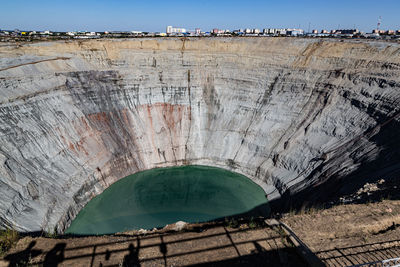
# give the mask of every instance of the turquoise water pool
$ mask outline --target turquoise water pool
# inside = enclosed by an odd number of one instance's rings
[[[219,168],[203,166],[183,166],[148,170],[125,177],[112,185],[101,194],[94,198],[83,208],[67,230],[66,234],[108,234],[135,229],[150,229],[179,221],[192,222],[204,222],[256,210],[254,215],[268,215],[267,201],[264,190],[245,176]]]

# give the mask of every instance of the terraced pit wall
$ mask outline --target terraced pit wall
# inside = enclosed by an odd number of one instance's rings
[[[262,187],[271,202],[302,194],[308,199],[320,199],[344,190],[350,185],[373,179],[399,177],[400,114],[400,45],[396,43],[290,38],[206,38],[202,39],[156,38],[151,39],[68,41],[23,44],[5,43],[0,46],[0,223],[1,227],[12,226],[21,231],[54,230],[62,233],[84,205],[114,182],[135,172],[158,167],[197,164],[220,167],[244,174]]]

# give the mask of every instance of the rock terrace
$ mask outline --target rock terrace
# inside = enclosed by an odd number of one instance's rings
[[[21,231],[57,230],[62,233],[84,205],[114,182],[135,172],[158,167],[195,164],[220,167],[244,174],[262,187],[270,200],[282,204],[289,195],[312,201],[347,192],[368,182],[398,178],[400,171],[400,44],[386,42],[289,38],[211,38],[203,39],[155,38],[153,39],[66,41],[29,44],[2,44],[0,51],[0,227],[12,226]]]

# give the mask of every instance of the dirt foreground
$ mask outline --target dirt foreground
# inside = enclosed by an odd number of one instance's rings
[[[298,214],[287,214],[280,220],[289,225],[300,239],[326,264],[330,266],[347,266],[379,261],[400,257],[400,201],[396,200],[385,200],[375,203],[342,205],[324,210],[312,210]]]
[[[221,225],[217,225],[200,232],[156,233],[148,235],[130,236],[107,236],[72,238],[47,238],[43,237],[37,238],[26,237],[20,240],[16,246],[4,258],[0,266],[12,266],[28,264],[42,266],[186,266],[223,266],[227,265],[242,266],[297,266],[305,266],[291,245],[280,231],[267,227],[255,229],[242,224],[239,228],[230,228]]]
[[[42,266],[222,266],[230,265],[237,266],[302,266],[306,265],[286,235],[279,228],[266,226],[256,228],[249,224],[240,224],[235,228],[220,224],[216,225],[191,225],[181,232],[160,232],[141,234],[134,232],[111,236],[101,236],[66,238],[26,237],[21,239],[0,262],[0,266],[13,266],[27,264]],[[284,215],[280,221],[288,225],[303,242],[328,266],[347,266],[393,258],[400,256],[400,200],[385,200],[378,203],[341,205],[329,209],[304,211],[297,214],[291,213]]]

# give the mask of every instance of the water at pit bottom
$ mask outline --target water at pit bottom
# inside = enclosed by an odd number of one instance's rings
[[[264,190],[245,176],[219,168],[204,166],[183,166],[148,170],[128,176],[114,183],[101,194],[92,199],[79,213],[65,233],[70,234],[90,235],[95,234],[108,234],[136,229],[151,229],[155,227],[161,227],[179,221],[183,221],[192,223],[209,221],[243,213],[253,210],[254,215],[266,216],[269,211]]]

